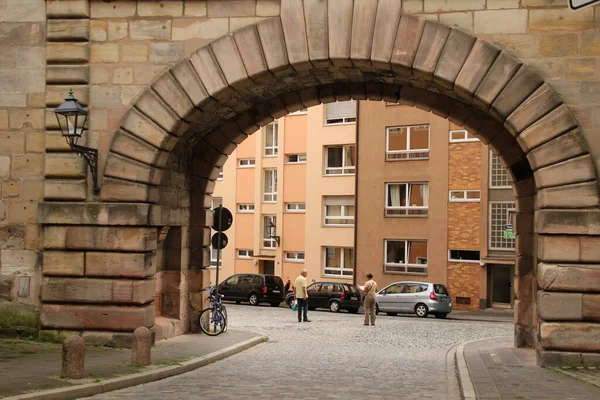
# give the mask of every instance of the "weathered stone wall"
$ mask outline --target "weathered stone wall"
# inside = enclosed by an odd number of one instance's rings
[[[43,198],[43,184],[45,136],[44,127],[45,83],[45,41],[46,23],[45,2],[41,0],[4,1],[0,6],[0,248],[0,330],[30,333],[38,328],[36,308],[40,305],[41,258],[39,252],[39,229],[37,223],[38,202]]]

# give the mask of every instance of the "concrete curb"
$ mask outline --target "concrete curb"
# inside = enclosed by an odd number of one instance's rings
[[[458,377],[461,394],[464,400],[476,400],[475,390],[471,380],[467,364],[464,355],[464,348],[465,344],[462,344],[457,347],[455,355],[456,368],[458,373]]]
[[[495,336],[497,337],[492,337],[474,340],[463,343],[457,346],[455,356],[456,365],[462,398],[465,400],[476,400],[477,398],[475,390],[470,375],[469,370],[464,353],[465,346],[474,343],[487,340],[504,338],[507,336]]]
[[[184,362],[179,365],[166,367],[125,376],[109,379],[101,382],[61,388],[10,397],[2,398],[4,400],[68,400],[91,396],[159,380],[188,372],[215,362],[245,350],[258,344],[268,341],[268,337],[263,335],[258,336],[201,357]]]

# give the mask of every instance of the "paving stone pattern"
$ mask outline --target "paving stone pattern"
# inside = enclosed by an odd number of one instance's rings
[[[92,397],[96,399],[111,399],[138,398],[164,400],[187,398],[225,399],[256,398],[267,399],[297,398],[312,399],[334,398],[399,399],[459,399],[453,381],[448,385],[446,374],[446,352],[457,344],[480,338],[510,335],[514,326],[510,323],[440,320],[429,318],[379,316],[376,327],[362,325],[363,316],[344,313],[336,314],[324,311],[309,312],[310,323],[298,323],[295,313],[286,308],[256,307],[227,304],[231,329],[243,329],[269,335],[270,341],[216,363],[186,374],[140,386]]]
[[[560,399],[595,400],[600,399],[600,388],[583,382],[584,371],[572,370],[570,377],[555,370],[539,368],[536,364],[536,355],[534,349],[512,348],[512,337],[492,339],[472,343],[465,346],[465,355],[471,377],[478,399],[520,399],[543,400]],[[594,375],[596,371],[588,371],[588,378]],[[596,375],[596,382],[600,376]],[[574,380],[573,377],[583,380]]]

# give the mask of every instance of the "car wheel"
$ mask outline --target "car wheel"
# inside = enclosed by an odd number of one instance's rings
[[[389,316],[397,316],[397,313],[395,312],[387,312],[385,313]]]
[[[281,302],[272,302],[269,304],[273,307],[279,307],[280,303]]]
[[[241,301],[237,300],[239,301],[235,301],[235,302],[237,305],[241,304]]]
[[[359,310],[358,308],[351,308],[347,310],[349,311],[348,312],[353,314],[357,314]]]
[[[257,306],[259,305],[259,301],[257,295],[253,293],[251,295],[250,293],[248,300],[250,304],[250,305]]]
[[[331,312],[335,312],[335,313],[339,312],[341,308],[341,304],[337,301],[336,302],[335,300],[330,302],[329,307]]]
[[[376,314],[377,316],[380,312],[378,304],[376,304]]]
[[[428,316],[429,312],[428,307],[424,304],[420,303],[415,306],[415,314],[419,317],[425,318]]]
[[[444,319],[448,318],[447,317],[447,313],[441,313],[439,314],[435,314],[435,318]]]

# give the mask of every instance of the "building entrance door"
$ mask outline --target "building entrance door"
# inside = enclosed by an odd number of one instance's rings
[[[274,275],[274,261],[270,260],[265,260],[261,262],[263,263],[263,269],[262,273],[270,275]]]
[[[512,266],[495,266],[493,264],[490,268],[490,296],[493,308],[511,308],[512,306],[513,295],[512,284]]]

